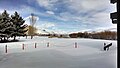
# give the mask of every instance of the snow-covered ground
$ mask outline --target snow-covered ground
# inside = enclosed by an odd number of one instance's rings
[[[72,38],[55,38],[39,37],[37,36],[32,39],[31,40],[29,36],[27,39],[25,37],[17,38],[21,41],[17,42],[3,43],[0,43],[0,68],[117,68],[117,41],[105,40],[92,39],[76,38],[78,39]],[[108,44],[112,42],[113,44],[113,46],[111,46],[109,51],[103,51],[104,42]],[[5,45],[9,46],[8,47],[8,53],[5,53]],[[74,48],[75,42],[77,42],[78,47],[76,48]],[[22,45],[24,44],[25,46],[25,50],[22,50]],[[35,43],[37,43],[37,48],[34,48]],[[47,44],[49,41],[50,46],[48,47],[47,48]]]

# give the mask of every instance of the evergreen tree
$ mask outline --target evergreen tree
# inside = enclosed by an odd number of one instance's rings
[[[11,21],[10,22],[11,18],[10,19],[9,15],[5,9],[4,11],[1,15],[0,13],[0,38],[2,41],[3,37],[5,41],[7,39],[12,36],[10,34],[12,33],[11,30],[15,29],[11,26],[13,25]]]
[[[26,28],[26,30],[24,29],[28,26],[23,24],[25,23],[25,22],[21,16],[20,18],[20,16],[16,11],[13,16],[12,14],[11,17],[11,21],[13,24],[14,29],[15,28],[13,31],[13,33],[11,35],[12,38],[13,36],[15,41],[16,36],[25,36],[26,34],[24,33],[28,30]]]
[[[24,29],[28,26],[23,24],[25,23],[23,22],[25,22],[21,16],[20,18],[20,16],[16,11],[13,16],[12,14],[10,18],[9,15],[5,9],[4,11],[1,15],[0,13],[0,36],[1,42],[4,38],[4,41],[7,40],[9,39],[7,38],[14,37],[14,41],[17,35],[18,36],[25,36],[25,32],[28,31]]]

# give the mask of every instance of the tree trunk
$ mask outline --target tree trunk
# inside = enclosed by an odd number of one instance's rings
[[[16,40],[16,36],[14,36],[14,40]]]
[[[9,39],[7,36],[7,41]]]
[[[6,41],[6,38],[4,36],[4,41]]]
[[[33,37],[33,35],[31,35],[31,40]]]
[[[2,37],[1,40],[2,42]]]

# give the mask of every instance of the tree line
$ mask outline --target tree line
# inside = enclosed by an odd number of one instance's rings
[[[99,39],[112,40],[117,40],[117,32],[113,31],[109,31],[105,30],[106,31],[96,32],[90,32],[92,33],[86,32],[84,32],[72,33],[68,35],[72,38],[86,38]]]
[[[13,38],[13,40],[16,40],[16,37],[19,36],[25,36],[26,35],[25,32],[29,29],[24,29],[28,26],[27,25],[23,23],[25,23],[25,19],[24,21],[23,18],[18,14],[19,13],[15,11],[13,15],[10,16],[5,9],[3,13],[0,13],[0,41],[7,41],[10,39],[8,38]]]

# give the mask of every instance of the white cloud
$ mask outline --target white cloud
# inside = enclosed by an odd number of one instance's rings
[[[105,29],[113,27],[117,27],[117,25],[112,24],[112,22],[110,18],[110,13],[117,10],[114,9],[116,9],[116,5],[111,5],[109,1],[110,0],[59,0],[61,1],[57,0],[35,0],[38,2],[39,6],[41,6],[47,9],[46,12],[40,12],[40,10],[36,8],[28,6],[29,5],[22,5],[20,9],[16,11],[20,11],[17,13],[24,14],[22,15],[27,14],[34,13],[39,16],[44,18],[44,17],[48,19],[45,21],[40,21],[35,24],[40,23],[38,28],[42,28],[44,29],[56,27],[57,26],[53,23],[49,22],[49,21],[51,18],[59,20],[62,22],[68,22],[72,23],[70,22],[79,23],[77,24],[81,26],[82,27],[76,28],[74,29],[77,29],[72,31],[77,31],[79,32],[80,30],[84,31],[87,30],[91,31],[89,30],[97,30],[97,28],[101,28],[99,29],[105,28]],[[60,29],[61,27],[59,29],[57,28],[53,29],[55,32],[64,33],[66,32],[64,30]],[[15,10],[14,11],[10,10],[7,11],[11,14],[13,14]],[[63,10],[65,10],[60,7],[59,6],[61,6],[65,7],[67,9],[64,9],[67,11],[61,11]],[[29,16],[24,18],[25,20],[28,19]],[[60,11],[56,12],[55,9],[57,10],[62,10]],[[29,23],[29,20],[27,20],[26,23]],[[69,29],[66,33],[69,32],[71,32]],[[76,26],[74,25],[72,26],[71,27],[71,28]],[[29,0],[29,3],[33,2]],[[1,11],[3,12],[5,10],[0,10]],[[58,3],[59,1],[61,3]],[[58,6],[57,3],[58,4],[60,5]],[[41,20],[43,19],[41,18],[40,18]],[[63,5],[65,4],[66,6]],[[36,26],[38,26],[37,24]],[[69,26],[69,23],[68,24]]]
[[[108,5],[109,1],[107,0],[102,0],[104,1],[100,0],[85,0],[81,2],[81,4],[84,10],[97,10],[102,9],[108,7]]]
[[[105,9],[109,7],[110,7],[110,3],[109,0],[76,0],[70,1],[72,0],[67,0],[66,3],[70,5],[68,6],[70,10],[71,9],[74,10],[79,13],[80,12],[88,12],[92,10],[96,11],[95,10]]]
[[[42,30],[55,27],[56,25],[53,23],[45,21],[38,21],[40,22],[35,25],[35,26],[40,29]]]
[[[45,23],[40,25],[44,28],[48,28],[53,27],[56,25],[52,23]]]
[[[55,14],[54,16],[55,13],[52,11],[41,12],[35,8],[25,5],[22,5],[21,8],[23,8],[19,10],[21,14],[24,12],[24,14],[29,14],[33,13],[38,16],[47,17],[52,17],[50,16],[51,14],[54,18]],[[38,19],[40,19],[39,17]],[[26,10],[26,11],[25,12],[25,10]],[[25,18],[26,18],[26,17],[25,16]]]
[[[53,18],[55,18],[62,21],[72,21],[82,23],[81,26],[85,24],[89,24],[84,26],[86,27],[84,28],[80,27],[80,29],[82,28],[83,30],[82,31],[88,30],[87,31],[97,30],[98,28],[101,29],[107,29],[113,27],[117,27],[117,26],[112,24],[109,14],[113,11],[115,11],[115,7],[112,7],[116,5],[111,5],[109,0],[61,0],[62,2],[63,3],[67,5],[68,6],[59,5],[67,8],[67,11],[65,12],[61,12],[57,13],[60,15],[56,15],[54,14],[55,10],[53,13],[53,9],[58,8],[56,9],[60,9],[54,5],[58,4],[58,0],[38,0],[36,1],[40,4],[39,5],[44,7],[49,11],[47,11],[44,13],[37,13],[42,16],[46,16],[51,17],[47,14],[51,14]],[[45,25],[40,26],[44,28],[55,27],[54,25],[47,24],[43,24]],[[56,31],[64,33],[66,31],[59,29],[55,29],[57,28],[53,29],[56,30]],[[79,30],[78,31],[78,32],[81,30],[77,29],[75,31]],[[90,28],[85,28],[88,27]],[[68,32],[70,31],[69,29]]]
[[[37,0],[38,4],[41,6],[45,7],[47,9],[51,9],[55,6],[53,5],[59,0]]]
[[[87,20],[87,21],[91,20],[87,18],[92,17],[95,15],[97,15],[97,16],[93,18],[90,19],[95,21],[93,22],[98,22],[98,19],[100,21],[104,21],[101,23],[104,23],[107,19],[109,23],[110,22],[109,15],[109,13],[113,10],[114,11],[113,7],[111,10],[110,8],[111,6],[109,0],[66,0],[63,2],[69,5],[67,6],[69,10],[67,11],[69,12],[64,12],[60,13],[60,16],[58,17],[57,18],[64,21],[69,21],[69,20],[81,22],[82,21],[83,22]],[[68,11],[71,11],[75,13],[71,13]],[[100,14],[98,15],[96,14]],[[82,15],[83,14],[85,15]]]
[[[72,11],[76,11],[76,13],[70,13],[68,9],[68,12],[64,12],[60,13],[62,12],[59,13],[60,15],[61,16],[55,15],[53,11],[47,11],[44,13],[34,11],[34,9],[30,7],[25,8],[32,12],[32,11],[41,16],[50,17],[49,15],[52,15],[52,17],[62,21],[73,21],[83,23],[88,23],[98,25],[100,24],[101,26],[103,22],[106,26],[107,24],[108,23],[110,25],[108,22],[112,22],[111,21],[109,18],[109,13],[104,11],[98,12],[97,9],[98,11],[98,7],[99,9],[108,8],[108,4],[105,4],[109,2],[108,0],[103,2],[100,1],[102,0],[88,0],[90,1],[86,0],[69,0],[65,1],[67,0],[63,1],[67,4],[71,5],[70,6],[66,6]],[[55,5],[55,2],[57,2],[57,0],[49,0],[51,1],[47,0],[36,0],[40,2],[38,3],[43,3],[41,2],[48,4],[46,7],[50,5],[53,5],[51,6]],[[87,12],[87,14],[85,15],[80,15],[83,14],[85,12]],[[92,10],[94,11],[89,12],[87,11]],[[71,9],[76,9],[74,10]],[[52,8],[54,7],[50,7]],[[90,17],[91,15],[91,19]],[[100,4],[97,4],[98,3]]]
[[[47,14],[54,15],[54,12],[52,11],[46,11]]]

